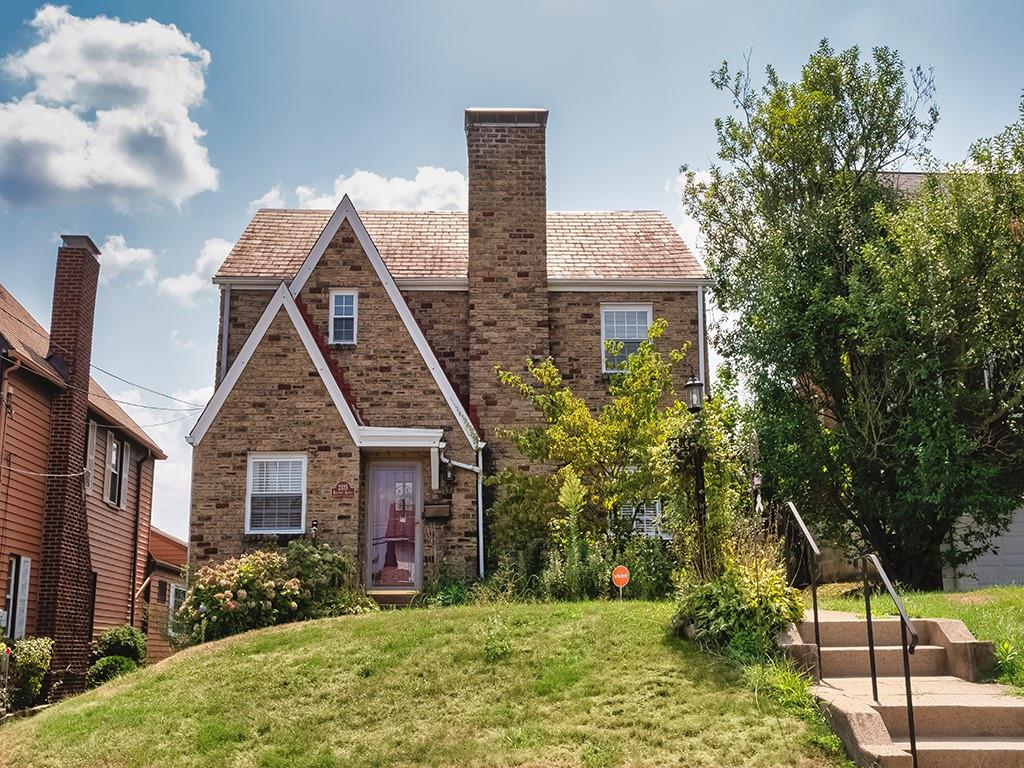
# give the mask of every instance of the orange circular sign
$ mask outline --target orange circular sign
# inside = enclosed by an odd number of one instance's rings
[[[628,568],[622,565],[619,565],[614,568],[612,572],[612,583],[617,587],[621,589],[629,583],[630,575]]]

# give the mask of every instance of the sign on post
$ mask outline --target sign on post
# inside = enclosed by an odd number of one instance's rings
[[[622,600],[622,590],[629,583],[630,577],[629,571],[627,567],[623,565],[617,565],[612,572],[612,583],[619,589],[619,599]]]

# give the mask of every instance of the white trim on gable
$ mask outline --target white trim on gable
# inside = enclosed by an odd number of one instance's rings
[[[285,309],[318,372],[355,443],[359,444],[359,423],[327,365],[287,286],[282,281],[272,298],[196,424],[188,438],[191,445],[198,445],[216,417],[280,310]]]
[[[219,386],[187,439],[192,446],[199,444],[212,424],[280,310],[285,309],[302,342],[356,446],[379,448],[427,448],[437,446],[443,439],[443,429],[372,427],[362,425],[344,397],[294,299],[285,283],[281,283]]]
[[[479,436],[468,415],[412,314],[349,197],[345,194],[290,285],[290,292],[293,298],[298,295],[344,221],[348,220],[360,244],[372,265],[432,376],[474,451],[480,444]]]

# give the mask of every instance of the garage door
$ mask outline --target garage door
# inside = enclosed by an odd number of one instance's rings
[[[1015,515],[1009,530],[994,542],[998,552],[984,555],[962,569],[967,573],[953,583],[947,582],[947,588],[964,590],[978,587],[1005,584],[1024,584],[1024,510],[1019,510]]]

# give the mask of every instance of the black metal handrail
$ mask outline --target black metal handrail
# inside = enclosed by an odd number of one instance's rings
[[[815,641],[817,653],[818,680],[824,680],[820,634],[819,610],[817,593],[818,563],[821,555],[821,551],[798,511],[795,505],[792,501],[785,502],[792,516],[795,520],[807,543],[812,554],[808,567],[812,598],[812,605]]]
[[[911,679],[910,659],[919,643],[919,635],[913,623],[907,614],[903,605],[878,557],[873,554],[865,554],[855,561],[860,567],[863,581],[873,698],[881,707],[878,691],[877,672],[871,605],[871,591],[868,579],[868,564],[872,564],[899,613],[900,623],[908,722],[908,731],[914,768],[918,767],[918,760]],[[908,643],[908,631],[911,637]]]

